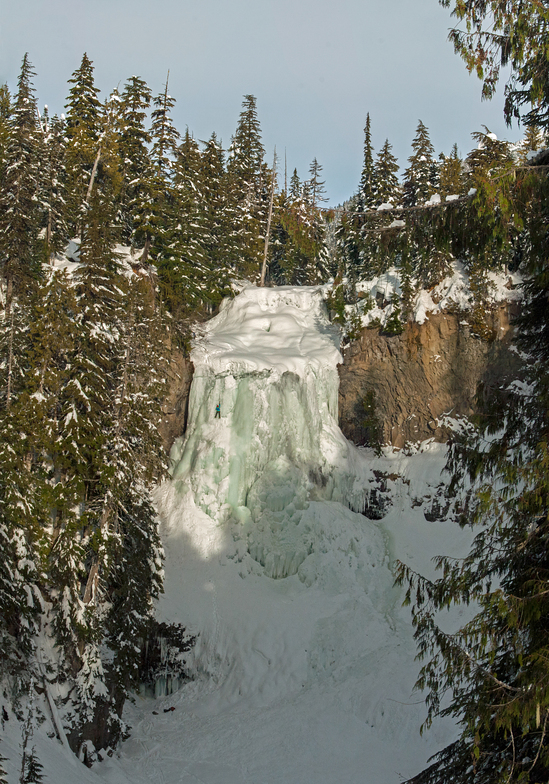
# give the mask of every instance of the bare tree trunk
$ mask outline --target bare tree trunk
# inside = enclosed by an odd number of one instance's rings
[[[12,390],[13,364],[14,344],[14,321],[13,298],[13,283],[12,276],[9,274],[7,283],[6,304],[6,317],[10,322],[10,328],[8,342],[8,358],[7,377],[6,400],[6,408],[10,409]]]
[[[85,200],[88,204],[89,202],[97,172],[98,166],[101,156],[102,149],[100,144],[97,153],[92,170]]]
[[[266,273],[268,249],[273,207],[276,172],[276,147],[274,153],[273,166],[271,188],[269,208],[268,218],[265,239],[264,254],[260,282],[260,286],[264,288]]]
[[[151,244],[151,238],[149,234],[147,234],[144,247],[143,252],[139,260],[141,264],[145,265],[147,262],[150,248]]]

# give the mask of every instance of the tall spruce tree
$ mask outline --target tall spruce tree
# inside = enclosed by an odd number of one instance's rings
[[[140,258],[142,265],[146,264],[150,253],[155,257],[168,242],[167,237],[173,221],[173,204],[172,181],[175,153],[180,135],[174,125],[171,112],[176,101],[168,93],[169,72],[164,90],[153,99],[154,108],[151,114],[151,137],[153,142],[151,151],[152,167],[151,177],[146,186],[149,209],[143,211],[140,221],[140,230],[144,237],[143,253]]]
[[[213,274],[212,283],[212,294],[215,287],[218,299],[228,293],[229,287],[231,250],[230,207],[227,191],[227,178],[225,170],[223,150],[214,132],[205,145],[200,161],[200,178],[202,193],[203,224],[205,233],[203,237],[203,248],[208,260],[208,265]]]
[[[378,206],[384,203],[398,204],[402,191],[397,174],[399,170],[398,162],[392,152],[392,147],[387,138],[376,159],[374,171],[373,204]]]
[[[371,125],[370,116],[368,112],[364,132],[364,140],[363,163],[362,171],[356,203],[356,209],[360,212],[366,209],[370,209],[374,203],[374,191],[375,173],[373,149],[371,139]]]
[[[11,113],[11,98],[7,85],[0,85],[0,187],[3,187],[3,182],[5,174],[6,158],[7,148],[9,137],[9,120]]]
[[[96,159],[99,152],[102,127],[103,111],[98,95],[99,91],[95,86],[93,64],[85,52],[80,66],[73,74],[69,82],[72,86],[67,99],[66,128],[67,145],[66,153],[67,182],[69,227],[74,237],[80,237],[83,232],[84,218],[87,197]]]
[[[151,198],[152,166],[149,151],[151,136],[144,125],[151,102],[151,91],[145,82],[137,76],[132,76],[127,82],[121,96],[119,145],[122,179],[121,208],[122,240],[134,248],[142,248],[145,241],[143,225],[146,221]]]
[[[228,193],[232,214],[232,224],[233,256],[231,260],[234,272],[238,275],[256,277],[260,270],[264,245],[264,232],[266,227],[267,197],[269,189],[269,177],[264,161],[264,149],[261,139],[261,131],[257,112],[255,95],[245,95],[236,131],[230,144],[227,168]]]
[[[424,204],[436,190],[438,182],[438,175],[437,164],[434,158],[434,148],[430,140],[428,130],[420,119],[412,145],[412,155],[408,158],[409,165],[404,174],[404,196],[403,201],[406,206],[412,206]]]
[[[46,110],[42,123],[43,134],[41,150],[42,154],[40,199],[41,205],[41,222],[44,239],[44,259],[50,261],[56,253],[60,253],[66,245],[69,238],[69,230],[67,222],[67,205],[68,197],[65,158],[66,143],[65,138],[65,124],[64,120],[56,116],[50,119]]]

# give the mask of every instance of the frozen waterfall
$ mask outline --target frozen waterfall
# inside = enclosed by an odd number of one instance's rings
[[[191,491],[196,505],[211,517],[227,522],[238,521],[247,535],[250,555],[263,565],[269,577],[284,577],[295,573],[314,546],[301,518],[310,500],[338,501],[354,509],[362,510],[366,489],[363,462],[357,459],[355,448],[343,437],[337,423],[339,333],[329,322],[321,291],[318,287],[244,288],[236,299],[225,301],[219,315],[206,324],[197,335],[191,357],[195,367],[189,405],[188,435],[172,448],[173,484],[183,492]],[[216,405],[220,406],[221,418],[215,418]]]
[[[143,719],[132,753],[141,760],[142,744],[151,749],[143,764],[153,780],[162,772],[165,783],[186,782],[329,784],[340,781],[390,784],[418,771],[448,733],[429,739],[418,736],[424,712],[420,697],[410,698],[417,668],[408,610],[401,609],[401,594],[394,587],[390,565],[394,552],[424,572],[438,547],[436,535],[447,537],[440,547],[447,553],[450,524],[426,521],[421,501],[438,492],[445,447],[433,444],[407,455],[389,450],[379,458],[346,442],[337,424],[339,336],[328,320],[320,288],[256,288],[249,285],[196,333],[191,357],[195,367],[190,399],[187,434],[172,448],[173,476],[156,492],[166,555],[165,593],[159,602],[158,619],[182,623],[198,640],[187,661],[195,679],[164,701],[179,709],[168,718]],[[360,513],[382,476],[388,500],[383,520],[372,520]],[[170,754],[155,753],[156,743]]]

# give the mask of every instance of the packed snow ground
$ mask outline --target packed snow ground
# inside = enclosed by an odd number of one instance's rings
[[[337,425],[337,371],[339,335],[328,322],[320,288],[257,289],[249,286],[206,325],[196,339],[192,357],[195,367],[186,438],[173,449],[173,480],[157,490],[166,558],[165,592],[158,606],[159,619],[182,623],[199,639],[187,663],[194,679],[176,693],[156,700],[138,696],[124,714],[133,731],[116,755],[88,770],[74,760],[57,741],[48,740],[49,719],[36,731],[36,747],[49,781],[65,784],[78,782],[192,784],[388,784],[405,780],[424,766],[429,756],[455,737],[455,729],[448,721],[419,736],[426,708],[413,686],[418,670],[409,612],[401,606],[403,592],[393,586],[392,562],[398,557],[426,575],[434,573],[430,558],[437,553],[461,554],[471,537],[448,519],[428,522],[443,493],[444,446],[429,442],[406,453],[387,449],[381,457],[347,443]],[[17,782],[18,736],[16,722],[10,721],[2,751],[9,759],[9,784]],[[359,513],[365,507],[384,507],[385,517],[376,521]],[[214,417],[219,402],[222,417]]]

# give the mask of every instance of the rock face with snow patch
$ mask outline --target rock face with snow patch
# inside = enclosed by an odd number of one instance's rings
[[[382,442],[398,447],[433,437],[442,443],[449,438],[455,418],[471,416],[478,409],[476,398],[481,383],[488,387],[501,386],[518,375],[522,364],[518,354],[511,350],[510,303],[503,303],[496,312],[494,328],[496,339],[490,343],[473,335],[463,314],[445,312],[433,314],[422,324],[410,323],[400,336],[385,336],[377,330],[364,329],[361,338],[348,347],[340,372],[339,408],[341,429],[353,443],[364,444],[367,434],[363,423],[367,414],[363,406],[368,394],[374,392],[376,417],[380,427]]]

